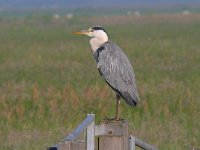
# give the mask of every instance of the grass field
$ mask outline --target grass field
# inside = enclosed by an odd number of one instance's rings
[[[120,45],[130,59],[136,74],[137,83],[141,101],[136,109],[131,108],[123,102],[121,104],[122,110],[122,117],[129,120],[130,132],[134,135],[148,142],[156,145],[159,149],[166,150],[186,150],[200,146],[200,90],[200,32],[199,28],[200,24],[200,15],[178,16],[174,15],[170,16],[160,15],[162,16],[126,17],[114,16],[106,18],[105,17],[91,18],[86,17],[82,18],[76,17],[69,20],[62,18],[59,20],[54,20],[48,17],[36,17],[11,20],[1,19],[0,24],[0,110],[0,149],[7,150],[13,149],[18,150],[28,150],[45,149],[60,140],[70,131],[85,118],[86,114],[92,112],[96,114],[97,120],[101,120],[106,115],[114,115],[114,93],[105,83],[100,77],[96,68],[95,63],[91,54],[87,37],[78,37],[71,34],[74,31],[80,30],[91,26],[95,24],[102,24],[107,30],[111,39]]]

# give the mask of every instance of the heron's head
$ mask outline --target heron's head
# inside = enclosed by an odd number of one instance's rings
[[[73,34],[80,35],[86,35],[90,37],[91,38],[90,41],[91,48],[93,51],[93,52],[97,50],[102,44],[108,41],[108,36],[105,30],[100,26],[94,26],[86,30],[78,31],[80,32],[76,32]]]
[[[94,26],[92,27],[88,28],[90,29],[80,31],[78,32],[74,32],[74,34],[79,35],[86,35],[92,38],[96,38],[100,40],[103,40],[108,41],[108,36],[105,30],[100,26]]]

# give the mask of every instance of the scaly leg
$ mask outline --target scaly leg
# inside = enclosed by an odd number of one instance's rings
[[[117,121],[121,120],[120,119],[119,115],[119,111],[120,99],[121,98],[117,93],[116,96],[116,116],[115,116]]]
[[[116,94],[116,110],[115,117],[113,118],[109,118],[105,116],[105,120],[110,121],[119,121],[120,119],[119,115],[119,111],[120,97],[121,99],[120,95]]]

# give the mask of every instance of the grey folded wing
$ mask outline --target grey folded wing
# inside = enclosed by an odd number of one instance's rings
[[[102,77],[103,77],[113,90],[114,90],[125,100],[128,105],[134,106],[139,102],[139,98],[136,86],[135,79],[135,74],[130,62],[122,50],[115,43],[111,42],[107,42],[101,46],[100,50],[97,55],[95,59],[97,59],[97,67]]]

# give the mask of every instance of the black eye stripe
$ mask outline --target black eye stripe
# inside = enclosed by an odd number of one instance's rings
[[[106,33],[107,33],[102,27],[98,26],[95,26],[91,28],[94,30],[102,30]]]
[[[95,27],[97,26],[91,28],[94,30],[105,30],[101,27]]]

